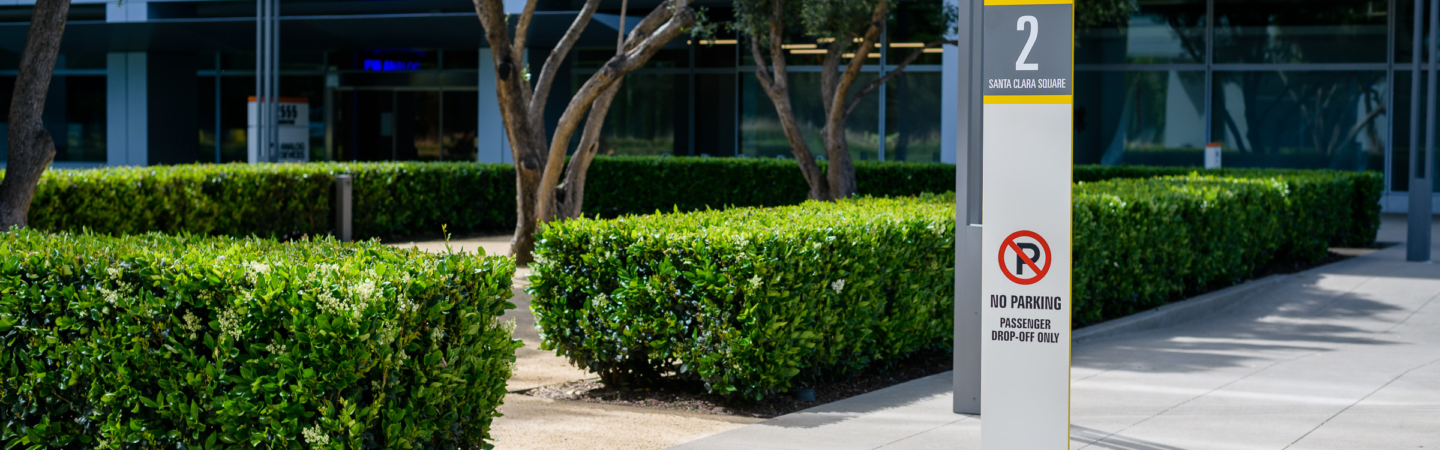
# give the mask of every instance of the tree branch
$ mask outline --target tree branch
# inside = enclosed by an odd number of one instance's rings
[[[523,54],[528,36],[528,29],[534,13],[537,6],[538,0],[528,0],[519,18],[516,29],[514,45],[512,51],[517,54]]]
[[[846,118],[848,118],[853,110],[857,107],[863,97],[896,77],[909,65],[919,57],[925,49],[939,47],[944,44],[956,44],[956,41],[936,40],[925,44],[925,46],[915,50],[890,72],[884,76],[867,85],[863,88],[851,99],[844,112]]]
[[[525,82],[513,50],[508,25],[501,0],[472,0],[492,51],[492,59],[497,80],[496,87],[499,106],[516,165],[529,170],[538,170],[541,165],[537,149],[544,147],[543,128],[537,131],[529,120],[528,99],[528,83]]]
[[[587,0],[580,12],[547,58],[536,84],[529,103],[529,110],[532,116],[532,122],[542,122],[531,126],[543,125],[543,111],[557,70],[564,62],[569,52],[588,24],[600,4],[600,0]]]
[[[583,205],[585,181],[589,166],[600,149],[599,142],[605,119],[611,104],[623,82],[623,76],[619,78],[596,99],[591,108],[576,152],[571,158],[566,170],[563,185],[563,201],[560,213],[564,218],[575,218],[580,216]]]
[[[772,77],[767,68],[763,54],[760,49],[758,37],[751,37],[751,49],[753,58],[756,62],[756,67],[757,78],[763,89],[764,89],[773,96],[774,89],[772,81]]]
[[[663,24],[673,16],[675,5],[673,0],[668,0],[653,10],[634,27],[625,39],[625,51],[629,51],[647,38],[654,32],[656,28]],[[623,28],[620,32],[624,32]]]
[[[555,219],[555,190],[563,169],[566,152],[580,117],[586,114],[595,100],[619,78],[640,67],[666,44],[681,34],[694,23],[694,13],[687,7],[690,0],[679,0],[679,10],[650,36],[624,55],[616,55],[578,89],[560,118],[550,145],[549,153],[536,202],[539,221],[548,221]]]

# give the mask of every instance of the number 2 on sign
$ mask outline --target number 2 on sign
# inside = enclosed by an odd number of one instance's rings
[[[1017,31],[1025,31],[1025,25],[1027,22],[1030,26],[1029,37],[1015,64],[1015,70],[1020,71],[1035,71],[1039,70],[1038,63],[1025,63],[1035,43],[1038,33],[1038,20],[1035,16],[1026,15],[1019,18],[1017,22]]]

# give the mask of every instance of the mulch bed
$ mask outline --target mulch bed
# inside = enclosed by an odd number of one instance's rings
[[[953,358],[950,352],[937,352],[908,358],[883,371],[868,369],[843,379],[815,385],[815,401],[799,401],[793,396],[783,393],[768,396],[760,401],[728,400],[716,395],[706,393],[703,385],[696,383],[672,383],[653,387],[629,389],[609,387],[594,379],[569,382],[525,391],[524,394],[542,398],[583,401],[616,405],[659,408],[683,411],[762,418],[770,418],[859,395],[919,378],[951,370]]]
[[[659,385],[641,388],[621,388],[606,386],[596,379],[580,380],[523,391],[522,394],[549,399],[583,401],[606,404],[667,409],[673,410],[761,418],[771,418],[874,391],[905,382],[951,370],[953,359],[950,352],[915,355],[885,369],[868,369],[845,378],[814,386],[815,401],[801,401],[788,394],[775,394],[758,401],[727,399],[706,392],[701,383],[666,381]],[[1274,261],[1257,269],[1251,280],[1275,274],[1291,274],[1354,257],[1330,251],[1322,260],[1316,262]],[[1377,244],[1372,248],[1383,248],[1391,244]]]

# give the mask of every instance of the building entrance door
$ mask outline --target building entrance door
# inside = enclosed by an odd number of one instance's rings
[[[335,92],[334,110],[331,116],[335,118],[334,154],[337,161],[473,161],[477,159],[476,134],[478,123],[478,99],[476,90],[380,88],[356,88],[338,87]]]

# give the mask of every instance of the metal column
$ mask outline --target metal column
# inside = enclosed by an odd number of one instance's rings
[[[277,147],[278,137],[278,102],[279,0],[257,0],[256,32],[256,98],[257,129],[255,134],[258,162],[275,162],[278,155]]]
[[[1437,69],[1436,51],[1437,39],[1437,28],[1440,24],[1440,0],[1431,0],[1430,15],[1431,27],[1429,52],[1428,92],[1423,97],[1426,101],[1426,113],[1423,117],[1426,132],[1424,154],[1421,149],[1419,136],[1421,125],[1420,103],[1421,99],[1420,68],[1422,61],[1422,40],[1424,0],[1415,0],[1412,43],[1411,119],[1409,159],[1410,163],[1408,197],[1407,261],[1423,262],[1430,261],[1432,208],[1432,171],[1435,142],[1435,128]]]
[[[959,61],[956,118],[956,209],[953,364],[953,409],[954,413],[977,414],[981,413],[981,292],[980,288],[981,258],[977,255],[981,247],[981,100],[979,92],[982,62],[983,0],[958,0],[958,22],[961,26],[956,45]]]

